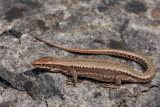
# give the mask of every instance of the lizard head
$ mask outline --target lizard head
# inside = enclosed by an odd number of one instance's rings
[[[58,60],[52,57],[43,57],[39,59],[33,61],[32,64],[34,67],[45,69],[51,70],[51,69],[55,68],[56,60]]]

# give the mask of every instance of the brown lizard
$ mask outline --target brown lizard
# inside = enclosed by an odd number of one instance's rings
[[[129,59],[141,64],[145,69],[145,72],[141,73],[133,69],[125,64],[118,62],[106,60],[86,59],[79,59],[75,58],[71,59],[61,59],[50,57],[43,57],[32,62],[32,65],[39,68],[46,69],[52,72],[60,72],[66,75],[72,76],[74,85],[76,86],[78,76],[79,77],[83,77],[92,79],[104,82],[111,82],[116,84],[117,85],[121,85],[122,82],[142,83],[145,83],[151,81],[155,73],[155,67],[153,63],[146,57],[137,53],[132,52],[123,50],[113,49],[81,49],[69,48],[51,43],[47,41],[43,40],[36,35],[30,34],[32,36],[38,40],[50,46],[56,47],[70,52],[80,53],[87,54],[95,54],[110,55],[117,56]],[[112,88],[111,85],[110,88]]]

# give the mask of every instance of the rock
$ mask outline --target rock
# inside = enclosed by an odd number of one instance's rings
[[[19,107],[38,106],[61,106],[65,107],[76,106],[90,107],[99,106],[103,107],[120,106],[139,106],[137,107],[146,106],[160,106],[159,97],[160,99],[160,79],[159,65],[160,63],[160,37],[159,39],[160,31],[160,26],[158,23],[158,1],[148,1],[142,2],[142,0],[138,1],[128,1],[106,0],[98,1],[94,0],[80,1],[69,0],[57,1],[40,1],[13,0],[11,1],[0,1],[0,58],[0,106],[14,106]],[[110,99],[109,90],[100,86],[101,82],[80,78],[79,77],[77,87],[67,85],[67,77],[59,73],[53,73],[40,69],[34,68],[31,64],[34,60],[44,56],[50,56],[58,58],[90,58],[115,60],[119,59],[120,62],[124,62],[128,65],[138,70],[143,71],[143,68],[138,64],[132,61],[116,57],[113,57],[105,55],[90,55],[70,53],[63,50],[48,46],[43,43],[38,41],[29,35],[30,33],[39,35],[42,39],[61,45],[68,47],[91,49],[103,49],[110,48],[127,50],[139,53],[149,57],[155,65],[157,71],[151,82],[144,84],[122,84],[116,93],[116,90],[112,90],[113,96],[112,100]]]

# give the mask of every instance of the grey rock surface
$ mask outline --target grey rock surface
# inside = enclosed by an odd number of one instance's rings
[[[50,0],[46,1],[40,0],[0,0],[0,107],[10,106],[17,107],[41,107],[39,106],[48,107],[144,107],[149,106],[156,107],[160,106],[160,26],[160,0],[102,0],[81,0],[77,1],[73,0]],[[44,56],[50,56],[60,58],[88,58],[103,59],[118,60],[125,63],[130,66],[141,71],[143,71],[139,64],[125,59],[103,55],[84,55],[71,53],[52,47],[50,47],[38,41],[29,35],[30,33],[38,35],[45,40],[68,47],[91,49],[101,49],[110,48],[127,50],[139,53],[147,56],[154,62],[156,69],[156,73],[151,82],[144,84],[122,84],[117,92],[113,89],[113,99],[110,99],[109,90],[100,86],[99,82],[81,78],[78,79],[77,88],[67,84],[67,77],[65,75],[57,73],[52,73],[39,69],[33,67],[30,63],[34,60]]]

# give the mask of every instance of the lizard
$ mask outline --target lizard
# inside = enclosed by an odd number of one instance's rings
[[[84,49],[70,48],[59,45],[46,41],[42,39],[37,35],[30,34],[31,36],[40,41],[50,46],[56,47],[69,52],[86,54],[103,55],[107,55],[116,56],[135,61],[136,62],[143,66],[145,70],[143,73],[136,70],[123,63],[113,61],[109,60],[88,59],[83,59],[75,58],[67,59],[48,57],[44,57],[34,60],[32,63],[33,66],[36,67],[49,70],[49,71],[57,73],[59,72],[64,74],[68,76],[72,76],[73,78],[72,83],[76,86],[78,77],[83,77],[96,80],[98,81],[110,83],[114,83],[116,85],[109,85],[111,86],[106,85],[106,87],[111,88],[118,88],[114,86],[119,86],[123,83],[127,82],[128,83],[146,83],[151,81],[155,74],[155,67],[153,63],[149,60],[149,58],[143,55],[133,52],[124,50],[114,49]],[[112,98],[112,93],[111,96]]]

